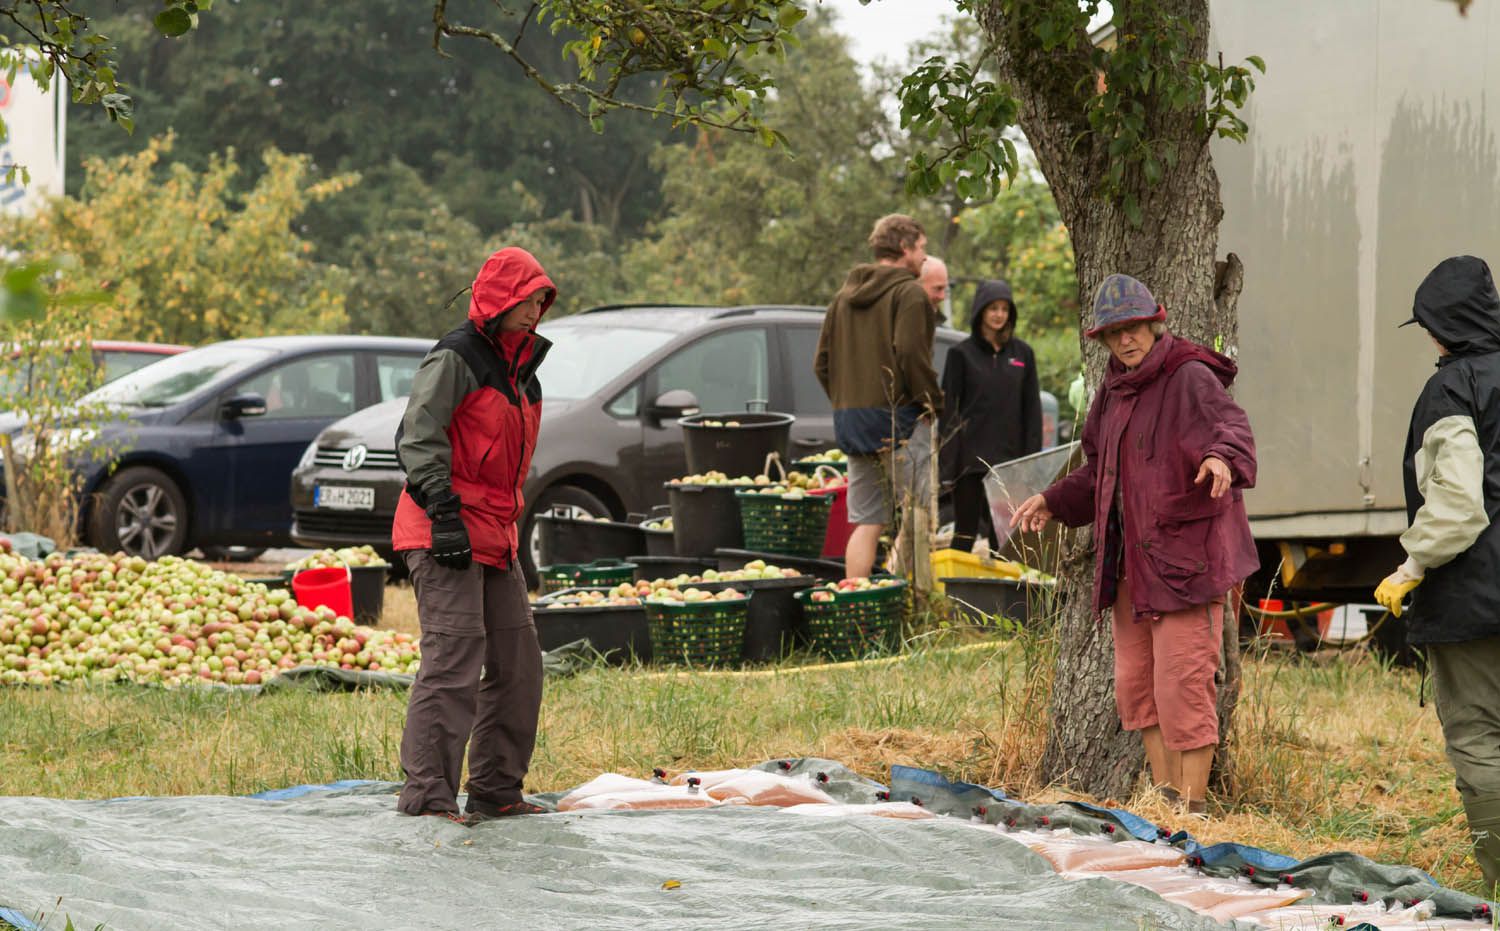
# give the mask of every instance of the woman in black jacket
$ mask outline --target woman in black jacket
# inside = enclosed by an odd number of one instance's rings
[[[1017,311],[1009,284],[1001,279],[980,282],[971,306],[971,336],[948,353],[942,386],[945,412],[941,433],[943,440],[941,464],[944,483],[952,483],[956,527],[952,547],[966,552],[972,549],[978,529],[983,526],[993,548],[999,548],[982,485],[988,466],[1040,451],[1042,443],[1042,421],[1039,382],[1033,349],[1014,335]]]

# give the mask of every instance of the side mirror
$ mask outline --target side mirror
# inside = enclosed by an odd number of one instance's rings
[[[267,414],[267,403],[262,395],[251,393],[247,393],[234,396],[224,401],[221,407],[221,415],[224,419],[233,420],[248,417],[258,417]]]
[[[685,389],[673,389],[660,394],[646,411],[647,415],[658,422],[668,419],[674,419],[699,413],[700,409],[699,401],[693,393]]]

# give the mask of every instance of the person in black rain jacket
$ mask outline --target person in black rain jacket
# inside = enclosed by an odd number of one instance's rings
[[[1473,256],[1454,256],[1439,263],[1416,289],[1411,323],[1419,323],[1438,349],[1437,370],[1429,377],[1414,405],[1405,447],[1403,475],[1410,527],[1399,538],[1407,559],[1376,588],[1375,599],[1400,619],[1406,595],[1413,595],[1407,630],[1408,643],[1425,649],[1446,746],[1474,843],[1473,855],[1490,890],[1500,883],[1500,662],[1500,478],[1500,296],[1487,263]]]
[[[983,526],[993,549],[998,547],[982,484],[988,466],[1040,451],[1042,444],[1042,419],[1039,380],[1032,348],[1014,335],[1018,314],[1010,285],[1002,280],[986,280],[979,283],[971,308],[971,336],[949,352],[941,386],[946,400],[941,432],[943,443],[940,462],[944,484],[952,483],[955,531],[952,547],[966,552],[972,549],[978,531]]]

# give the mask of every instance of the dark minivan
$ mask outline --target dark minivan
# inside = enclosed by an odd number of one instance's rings
[[[172,355],[111,382],[82,399],[114,409],[116,415],[79,454],[86,500],[84,519],[87,542],[105,551],[119,550],[152,558],[204,547],[267,547],[290,543],[291,509],[285,494],[289,478],[307,444],[327,425],[366,406],[408,393],[412,374],[432,344],[431,340],[354,336],[288,336],[245,339],[218,343]],[[25,443],[24,422],[0,423]]]
[[[819,451],[834,446],[831,406],[811,370],[825,309],[793,306],[706,307],[610,306],[543,323],[538,330],[554,344],[539,373],[543,388],[542,430],[524,489],[527,505],[522,527],[523,561],[534,568],[537,542],[534,516],[549,512],[622,518],[667,501],[663,484],[686,469],[680,416],[691,407],[707,412],[745,411],[751,402],[764,402],[768,410],[793,412],[792,455]],[[394,451],[394,434],[406,402],[397,399],[344,418],[321,433],[292,477],[293,541],[306,546],[369,544],[388,551],[392,516],[404,481]],[[936,335],[935,362],[940,371],[948,351],[966,335],[943,326]]]

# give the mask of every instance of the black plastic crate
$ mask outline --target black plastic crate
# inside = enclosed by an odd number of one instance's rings
[[[807,632],[802,605],[796,598],[796,593],[813,587],[817,583],[812,577],[804,576],[786,578],[697,583],[693,587],[706,591],[715,592],[728,588],[748,592],[750,600],[747,612],[742,658],[750,662],[773,662],[783,658],[797,646],[807,642]]]
[[[621,559],[635,553],[647,552],[645,531],[639,524],[614,521],[583,520],[544,514],[537,517],[540,536],[541,563],[545,565],[587,563],[605,559]]]
[[[579,639],[588,640],[592,648],[616,663],[628,662],[633,658],[647,663],[652,658],[651,643],[644,605],[607,605],[583,607],[550,607],[552,597],[586,589],[569,589],[540,599],[533,606],[533,618],[542,650],[549,651]]]
[[[1000,617],[1024,626],[1050,615],[1055,599],[1055,586],[1015,579],[993,578],[941,578],[945,594],[963,618],[978,626],[1000,626]]]

